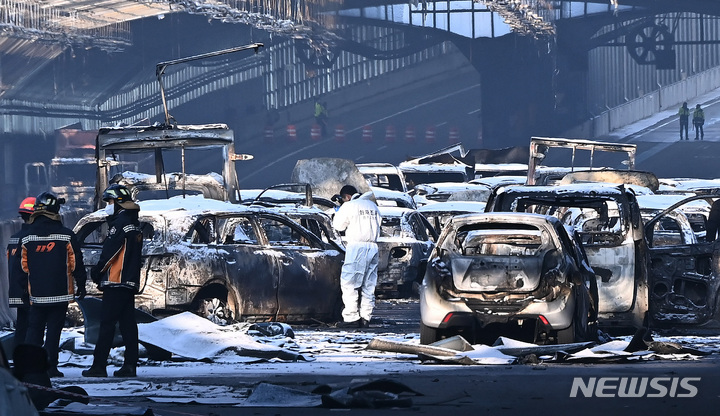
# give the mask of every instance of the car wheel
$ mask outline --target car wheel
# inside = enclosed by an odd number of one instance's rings
[[[198,314],[219,325],[228,325],[234,321],[234,308],[226,302],[217,298],[211,298],[207,299],[202,299],[199,303]]]
[[[557,340],[558,344],[564,344],[578,342],[582,342],[588,339],[588,309],[590,306],[587,298],[576,291],[575,293],[576,301],[575,308],[571,325],[567,328],[557,332]]]
[[[438,329],[436,328],[429,327],[421,323],[420,326],[420,344],[426,345],[431,344],[439,340],[438,333]]]

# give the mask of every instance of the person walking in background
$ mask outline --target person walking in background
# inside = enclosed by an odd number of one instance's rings
[[[372,200],[362,197],[352,185],[344,185],[339,192],[342,204],[334,216],[333,225],[336,230],[345,232],[346,255],[341,271],[340,282],[344,307],[342,312],[343,322],[337,326],[348,328],[361,328],[368,327],[375,304],[375,290],[377,282],[377,276],[379,256],[377,241],[380,234],[382,218],[376,204]]]
[[[695,140],[704,140],[704,132],[703,127],[705,120],[704,112],[701,108],[701,104],[697,104],[695,109],[693,112],[693,123],[695,130]]]
[[[29,225],[29,219],[33,212],[33,208],[36,197],[27,197],[20,204],[18,211],[23,221],[20,231],[12,235],[8,241],[7,249],[8,271],[9,289],[8,287],[9,308],[16,308],[16,318],[14,338],[14,348],[25,342],[27,333],[30,304],[28,294],[27,275],[22,268],[20,252],[21,242],[22,238],[26,235]]]
[[[94,350],[92,367],[81,372],[84,377],[106,377],[107,360],[111,349],[115,333],[115,326],[118,324],[125,348],[124,362],[121,368],[113,373],[117,377],[136,377],[136,368],[139,355],[138,348],[138,329],[135,317],[134,297],[139,291],[142,247],[143,240],[138,221],[140,207],[134,202],[128,189],[121,184],[112,184],[104,191],[102,198],[107,204],[105,208],[108,222],[108,235],[104,242],[99,261],[91,270],[91,278],[103,293],[101,311],[101,321],[97,343]]]
[[[685,134],[685,140],[689,140],[688,135],[688,127],[689,121],[690,111],[687,106],[687,102],[683,102],[683,103],[678,112],[680,123],[680,140],[683,140],[683,130]]]
[[[314,115],[316,122],[321,128],[321,133],[323,137],[327,137],[327,121],[328,115],[327,111],[326,102],[321,103],[316,99],[315,105]]]
[[[65,376],[58,369],[59,342],[69,303],[74,301],[74,286],[77,285],[77,297],[82,300],[86,294],[86,273],[81,250],[73,231],[63,226],[59,212],[60,207],[65,201],[46,191],[38,196],[33,207],[33,213],[30,217],[27,233],[21,240],[21,267],[28,277],[28,292],[30,305],[28,330],[25,342],[34,345],[43,345],[48,356],[48,376],[53,377],[61,377]],[[46,340],[43,344],[43,334]]]

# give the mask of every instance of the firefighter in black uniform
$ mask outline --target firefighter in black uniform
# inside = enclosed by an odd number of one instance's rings
[[[106,377],[107,360],[114,338],[116,322],[118,324],[125,348],[124,362],[121,368],[113,373],[117,377],[135,377],[138,358],[138,330],[135,318],[134,297],[139,290],[142,245],[143,241],[138,219],[139,207],[132,199],[130,192],[124,185],[112,184],[104,191],[102,199],[107,202],[106,211],[108,215],[109,229],[98,264],[91,269],[91,278],[103,292],[101,312],[101,323],[92,366],[81,373],[85,377]]]
[[[35,197],[27,197],[21,203],[19,207],[18,212],[23,220],[22,229],[10,237],[7,248],[8,269],[9,291],[8,289],[9,307],[16,309],[16,319],[14,339],[14,348],[25,342],[28,326],[29,308],[29,304],[27,280],[27,275],[22,269],[20,251],[19,249],[21,240],[27,233],[29,219],[33,212],[33,208],[35,201]]]
[[[60,205],[65,201],[46,191],[36,198],[27,233],[21,240],[21,267],[28,277],[28,289],[30,306],[28,331],[25,342],[36,345],[42,345],[48,353],[48,374],[52,377],[63,377],[63,373],[57,370],[60,338],[69,302],[74,302],[75,285],[77,284],[77,295],[80,300],[85,296],[86,273],[81,250],[73,231],[63,226],[59,213]],[[43,345],[43,334],[46,340]]]

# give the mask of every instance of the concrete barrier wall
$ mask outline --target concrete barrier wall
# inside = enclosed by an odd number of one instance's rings
[[[3,256],[3,261],[0,262],[0,327],[9,325],[15,321],[15,312],[8,307],[8,292],[9,288],[7,263],[6,256]],[[5,252],[10,237],[21,229],[22,222],[21,218],[16,219],[0,221],[0,245]],[[72,229],[77,222],[87,211],[81,210],[74,210],[61,213],[62,219],[64,225]]]
[[[691,101],[695,98],[712,91],[720,88],[720,67],[716,67],[678,82],[662,87],[658,90],[628,102],[605,112],[580,125],[565,134],[569,137],[575,137],[591,139],[598,139],[616,130],[651,116],[659,112],[678,107],[685,101]],[[694,109],[694,104],[689,106]]]

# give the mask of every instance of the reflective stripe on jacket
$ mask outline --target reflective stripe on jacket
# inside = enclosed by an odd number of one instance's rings
[[[22,300],[27,291],[27,274],[22,270],[21,258],[20,241],[27,233],[29,225],[23,222],[21,230],[10,237],[7,247],[8,273],[9,289],[8,287],[9,307],[15,307],[27,304]]]
[[[27,233],[21,240],[21,261],[22,269],[28,276],[28,287],[30,304],[54,304],[73,301],[76,281],[78,286],[85,285],[86,277],[82,255],[74,233],[69,229],[63,226],[60,221],[49,217],[40,212],[33,214]]]
[[[93,267],[92,276],[99,276],[98,286],[102,290],[107,287],[124,287],[133,289],[137,293],[140,289],[140,273],[142,261],[141,257],[143,241],[138,220],[138,210],[123,209],[109,220],[109,228],[108,235],[104,243],[98,264]]]

